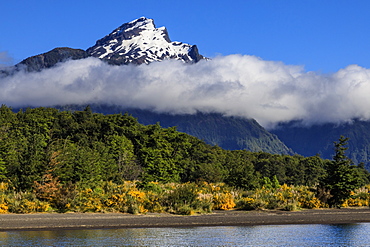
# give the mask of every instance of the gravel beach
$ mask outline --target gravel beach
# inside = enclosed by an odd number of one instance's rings
[[[67,213],[63,214],[51,213],[23,214],[6,214],[0,215],[0,231],[29,230],[49,230],[72,229],[97,229],[120,228],[138,228],[161,227],[189,227],[212,226],[239,226],[262,225],[306,224],[342,224],[366,222],[370,222],[370,208],[319,209],[295,211],[291,212],[274,210],[258,211],[239,211],[235,210],[227,211],[216,211],[212,214],[185,216],[166,214],[149,213],[144,215],[136,215],[113,213]]]

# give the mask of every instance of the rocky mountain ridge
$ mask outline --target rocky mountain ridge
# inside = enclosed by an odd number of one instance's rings
[[[168,59],[175,59],[190,63],[195,63],[205,58],[199,53],[196,45],[191,45],[180,42],[172,42],[169,37],[167,29],[164,27],[156,28],[153,20],[143,17],[124,24],[103,38],[97,41],[95,45],[86,50],[90,56],[97,57],[112,64],[119,65],[132,63],[135,64],[147,64],[156,61],[160,61]]]
[[[20,68],[25,67],[29,71],[40,71],[43,69],[52,67],[58,63],[63,62],[70,59],[75,60],[86,58],[90,55],[87,52],[81,49],[74,49],[66,47],[62,47],[60,48],[56,48],[46,53],[30,57],[24,60],[17,65],[19,69]]]
[[[29,72],[36,71],[40,71],[46,68],[50,68],[61,62],[72,59],[73,60],[81,59],[89,57],[96,57],[112,65],[143,64],[171,59],[179,60],[188,63],[196,63],[203,59],[208,59],[199,54],[197,46],[179,42],[172,42],[169,37],[167,29],[164,27],[156,28],[153,19],[149,19],[145,17],[142,17],[133,21],[124,24],[114,30],[108,35],[97,41],[95,45],[85,50],[66,47],[59,47],[45,53],[33,56],[25,59],[13,67],[1,70],[0,75],[9,75],[14,71],[18,71],[24,69]]]

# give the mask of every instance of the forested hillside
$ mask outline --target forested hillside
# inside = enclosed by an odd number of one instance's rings
[[[325,174],[327,161],[316,156],[308,157],[284,155],[275,155],[262,152],[237,151],[224,150],[217,146],[211,146],[192,136],[178,131],[174,128],[163,128],[157,124],[146,126],[138,123],[135,118],[127,114],[118,114],[106,115],[93,113],[89,107],[82,111],[62,111],[52,108],[30,108],[14,113],[11,108],[4,105],[0,107],[0,145],[1,179],[11,183],[13,187],[19,190],[31,189],[35,182],[41,182],[46,175],[50,174],[64,184],[71,183],[80,183],[93,184],[100,181],[112,181],[131,180],[173,182],[204,181],[211,182],[225,182],[229,185],[246,188],[258,187],[264,177],[272,179],[275,175],[280,183],[299,185],[313,185],[318,183]]]
[[[256,152],[260,151],[275,154],[287,154],[291,155],[295,152],[286,146],[277,136],[269,132],[259,124],[256,120],[239,117],[225,116],[219,113],[206,113],[198,112],[194,114],[181,114],[159,113],[149,110],[144,110],[136,108],[124,108],[119,106],[95,104],[91,106],[92,111],[105,114],[125,113],[126,112],[138,119],[138,122],[145,125],[149,125],[159,123],[161,126],[166,128],[175,126],[178,131],[187,133],[200,139],[211,145],[216,145],[224,149],[231,150],[246,150]],[[83,106],[77,105],[64,105],[56,108],[63,110],[84,110]]]
[[[348,201],[353,191],[369,182],[369,174],[363,167],[351,165],[344,153],[347,139],[341,137],[340,142],[335,144],[336,150],[335,160],[324,160],[317,156],[310,157],[281,155],[241,150],[232,151],[209,145],[194,137],[178,131],[174,128],[163,128],[158,124],[144,126],[128,114],[118,114],[106,115],[93,113],[89,107],[82,111],[62,111],[52,108],[30,108],[16,112],[3,104],[0,108],[0,213],[11,212],[16,213],[39,212],[54,210],[59,212],[72,211],[80,212],[91,211],[96,212],[113,211],[138,213],[147,211],[156,212],[165,211],[186,214],[193,212],[208,212],[213,209],[230,209],[236,207],[234,201],[238,198],[239,208],[249,209],[258,208],[285,208],[292,211],[297,207],[321,207],[327,205],[332,206],[368,203],[367,193],[357,192],[357,201]],[[234,190],[251,191],[244,194]]]

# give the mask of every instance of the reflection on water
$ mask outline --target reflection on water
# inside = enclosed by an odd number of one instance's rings
[[[267,226],[225,227],[207,227],[185,228],[149,228],[127,229],[91,230],[74,230],[52,231],[26,231],[0,232],[0,245],[3,246],[369,246],[370,242],[370,223],[363,223],[361,224],[325,225],[289,225]]]

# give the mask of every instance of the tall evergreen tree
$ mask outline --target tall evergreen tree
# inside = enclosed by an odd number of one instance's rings
[[[345,138],[344,136],[341,136],[338,142],[334,142],[335,153],[331,162],[328,163],[327,172],[327,176],[324,182],[324,186],[331,191],[330,192],[331,197],[329,198],[328,203],[330,207],[341,207],[344,201],[350,197],[352,191],[364,184],[363,183],[363,179],[361,175],[360,169],[356,166],[352,164],[352,160],[345,155],[345,151],[348,149],[347,145],[349,138]]]

